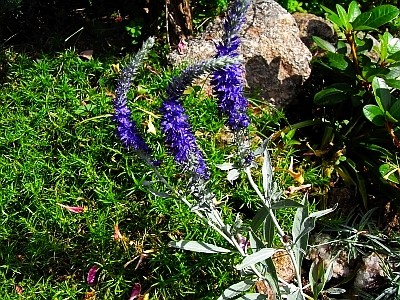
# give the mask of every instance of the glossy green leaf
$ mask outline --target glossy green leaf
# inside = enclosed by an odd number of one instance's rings
[[[389,68],[389,72],[386,76],[386,80],[390,79],[391,80],[400,80],[400,66],[392,65]]]
[[[390,37],[388,45],[388,53],[391,54],[395,53],[399,51],[400,51],[400,39],[398,38],[393,38],[390,34]]]
[[[363,107],[363,113],[366,118],[374,124],[378,126],[384,126],[385,124],[385,118],[384,113],[378,106],[374,105],[367,105]]]
[[[336,45],[337,49],[336,51],[338,54],[342,54],[343,55],[347,54],[347,47],[346,43],[340,40],[339,40]]]
[[[325,10],[328,14],[327,19],[328,19],[334,23],[338,26],[340,27],[344,27],[344,25],[338,15],[333,11],[326,7],[322,5],[321,4],[321,8]]]
[[[389,112],[392,117],[398,120],[400,120],[400,99],[397,99],[390,108]]]
[[[362,42],[359,42],[358,41],[356,50],[357,54],[365,53],[366,52],[371,51],[371,50],[373,46],[373,40],[369,38],[364,38],[366,39],[356,39],[357,41],[359,40]]]
[[[174,242],[176,241],[169,242],[169,246],[173,246],[172,247],[181,249],[195,252],[210,253],[224,253],[231,252],[231,250],[210,244],[202,242],[193,241],[181,240],[183,241]]]
[[[387,60],[396,61],[400,61],[400,51],[398,51],[392,54],[387,57]]]
[[[338,103],[339,103],[345,100],[350,99],[351,95],[352,90],[353,91],[352,87],[348,84],[344,83],[336,83],[338,84],[334,84],[319,92],[314,96],[314,103],[318,105],[332,105]]]
[[[393,88],[395,88],[400,90],[400,80],[398,79],[387,79],[384,81],[388,84],[387,85]]]
[[[385,111],[385,117],[386,121],[393,123],[396,123],[400,120],[395,118],[390,114],[390,112],[389,111]]]
[[[379,35],[380,45],[380,60],[384,62],[387,57],[388,53],[389,35],[389,32],[385,32],[383,35]]]
[[[367,12],[361,14],[354,20],[353,24],[353,28],[355,31],[364,30],[375,30],[392,20],[398,16],[399,12],[398,8],[392,5],[382,5],[374,8]]]
[[[348,12],[348,18],[349,22],[353,22],[361,13],[361,11],[359,7],[357,2],[356,1],[352,1],[349,5]]]
[[[384,79],[379,77],[374,77],[373,81],[372,82],[372,86],[374,93],[375,99],[378,105],[381,109],[383,111],[388,111],[391,105],[391,96],[389,88]]]
[[[336,4],[336,7],[338,14],[339,17],[346,30],[350,30],[352,29],[352,25],[349,23],[349,19],[348,15],[346,11],[340,4]]]
[[[355,68],[352,61],[344,54],[332,53],[328,52],[322,59],[323,64],[324,63],[330,68],[334,71],[338,72],[348,77],[356,79],[357,75]]]
[[[385,180],[388,180],[394,183],[399,184],[400,184],[400,181],[399,170],[397,166],[392,166],[388,164],[384,164],[379,167],[379,172]]]
[[[332,44],[325,40],[321,38],[316,36],[312,36],[312,38],[317,45],[321,48],[330,52],[335,53],[336,51],[335,47]]]
[[[383,76],[389,73],[389,70],[385,68],[367,68],[365,67],[362,72],[364,77],[368,82],[372,82],[375,77],[379,75]]]
[[[217,300],[231,299],[232,298],[245,291],[249,290],[255,283],[254,281],[249,280],[245,280],[240,282],[239,282],[232,285],[226,289],[223,293]]]

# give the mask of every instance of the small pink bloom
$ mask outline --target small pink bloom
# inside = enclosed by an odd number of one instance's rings
[[[87,280],[87,281],[89,285],[93,285],[94,284],[96,280],[96,276],[98,269],[99,268],[95,265],[93,266],[92,266],[88,273]]]
[[[71,212],[76,213],[81,213],[85,211],[85,208],[83,207],[78,206],[76,207],[69,206],[58,203],[56,203],[60,206],[66,209]]]
[[[118,224],[115,224],[114,227],[114,232],[113,237],[115,240],[119,240],[123,239],[123,235],[121,233],[119,229]]]
[[[306,185],[301,185],[297,187],[293,186],[288,187],[287,190],[289,193],[290,194],[291,194],[300,190],[309,188],[313,185],[309,184],[304,184]]]
[[[178,45],[178,48],[177,49],[179,54],[183,54],[185,49],[185,47],[187,43],[188,42],[186,42],[182,39],[181,39]]]
[[[130,298],[127,300],[133,300],[137,298],[140,294],[141,289],[141,285],[139,283],[135,283],[133,288],[132,291]]]
[[[244,250],[245,252],[250,245],[250,242],[248,241],[247,240],[243,235],[239,234],[238,233],[237,237],[240,248]]]
[[[16,293],[21,295],[23,292],[23,290],[21,286],[17,286],[15,287]]]

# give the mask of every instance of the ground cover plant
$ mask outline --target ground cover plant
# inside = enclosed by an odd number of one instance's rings
[[[150,50],[148,44],[133,58],[87,58],[70,49],[53,55],[28,56],[9,49],[2,53],[2,70],[1,109],[0,205],[2,214],[0,253],[1,299],[134,299],[139,297],[154,299],[207,299],[237,297],[247,288],[247,299],[264,299],[258,288],[269,283],[277,295],[286,293],[291,297],[317,297],[328,290],[329,268],[325,271],[320,264],[313,264],[309,278],[312,293],[303,294],[300,269],[308,234],[315,224],[315,219],[329,211],[317,212],[300,193],[283,193],[285,188],[298,184],[299,177],[290,165],[296,153],[295,130],[277,130],[284,121],[281,113],[271,114],[269,109],[250,99],[254,114],[246,115],[247,101],[241,93],[240,68],[234,54],[238,41],[236,35],[247,1],[234,2],[228,21],[228,31],[218,49],[220,58],[197,64],[182,71],[162,68],[160,51]],[[279,289],[271,261],[271,255],[284,249],[290,252],[295,261],[297,277],[293,284],[283,283],[286,289]],[[212,70],[216,97],[210,97],[198,87],[186,88],[193,77]],[[328,182],[320,177],[321,168],[309,167],[301,176],[304,183],[312,183],[316,194]],[[268,143],[257,142],[257,136],[269,137],[273,132],[282,139],[283,146],[272,150],[272,163],[269,159]],[[392,295],[398,291],[396,273],[391,272],[392,285],[385,295]],[[346,224],[349,235],[363,238],[365,226],[350,230]],[[225,124],[233,132],[235,144],[227,144]],[[264,159],[261,170],[256,169],[251,161],[253,156]],[[182,142],[176,130],[180,128],[190,137]],[[170,248],[168,244],[177,248],[213,252],[204,254]],[[188,173],[192,196],[181,198],[188,186]],[[114,137],[115,123],[123,143]],[[224,97],[230,94],[235,102],[225,102]],[[215,118],[218,110],[228,118]],[[129,131],[133,120],[138,131]],[[164,148],[164,134],[171,150]],[[153,155],[149,160],[149,152],[145,145],[150,145]],[[138,62],[143,59],[146,51],[148,56],[142,65]],[[213,227],[208,229],[199,216]],[[137,150],[141,150],[142,163],[138,158]],[[272,164],[276,169],[272,183]],[[160,170],[162,178],[151,169]],[[186,155],[182,149],[189,149],[190,156]],[[274,238],[272,227],[279,232]],[[187,119],[182,113],[184,108],[188,114]],[[166,184],[174,189],[163,190]],[[230,163],[225,162],[227,156],[231,156]],[[180,104],[182,93],[186,99]],[[260,109],[266,113],[256,114]]]

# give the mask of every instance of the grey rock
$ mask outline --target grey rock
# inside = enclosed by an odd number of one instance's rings
[[[371,253],[371,254],[363,258],[363,262],[361,266],[358,270],[354,282],[354,286],[362,290],[366,290],[373,289],[382,288],[384,285],[386,277],[385,272],[383,268],[383,260],[388,258],[384,255],[379,255],[379,256],[375,253]]]
[[[311,74],[310,63],[312,56],[309,50],[300,39],[299,32],[295,19],[283,8],[273,0],[254,0],[247,13],[246,20],[239,34],[242,42],[238,52],[243,56],[246,73],[245,78],[246,84],[252,94],[268,103],[272,104],[277,108],[282,108],[293,102],[302,84]],[[188,40],[183,52],[174,51],[168,55],[169,62],[175,66],[212,57],[216,54],[214,43],[219,41],[222,35],[223,18],[216,18],[213,23],[208,26],[204,33],[193,39]]]
[[[316,46],[311,36],[316,36],[321,38],[329,42],[335,46],[337,42],[337,35],[331,23],[327,21],[320,17],[313,15],[314,14],[295,12],[293,16],[299,28],[300,33],[300,37],[304,44],[309,48]]]
[[[349,276],[352,270],[350,265],[348,261],[348,254],[345,249],[341,249],[339,254],[337,249],[332,245],[332,238],[327,234],[319,234],[312,237],[314,245],[310,250],[306,258],[313,261],[317,261],[317,262],[321,259],[324,263],[325,270],[331,262],[333,264],[332,277],[335,278],[345,278]]]

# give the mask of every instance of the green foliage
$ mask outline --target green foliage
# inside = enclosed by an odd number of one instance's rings
[[[140,17],[138,17],[133,20],[127,25],[126,24],[125,28],[130,36],[133,38],[132,44],[136,44],[139,43],[135,40],[142,34],[143,23],[143,19]]]
[[[0,13],[11,13],[20,7],[23,0],[1,0],[0,3]]]
[[[377,6],[366,12],[361,12],[358,4],[353,1],[349,5],[347,10],[340,5],[336,4],[336,12],[324,6],[328,19],[336,25],[342,38],[335,46],[320,38],[313,38],[317,45],[325,51],[324,55],[320,56],[313,61],[314,65],[331,78],[330,85],[325,86],[323,90],[315,94],[314,103],[321,106],[326,106],[323,117],[324,135],[320,144],[314,147],[316,155],[322,158],[326,165],[326,174],[330,175],[335,170],[342,178],[346,184],[356,185],[363,199],[365,207],[367,204],[367,182],[369,178],[391,199],[400,204],[397,192],[398,187],[394,184],[398,167],[396,156],[400,145],[397,133],[400,119],[400,100],[399,96],[400,80],[399,66],[400,62],[400,40],[394,37],[387,31],[379,35],[380,28],[396,18],[399,14],[399,9],[391,5],[385,5]],[[379,46],[374,46],[372,34],[377,34]],[[378,58],[372,58],[371,51],[377,52]]]
[[[189,209],[177,202],[147,195],[141,185],[146,174],[145,167],[134,157],[119,146],[113,134],[115,128],[109,117],[113,111],[110,94],[118,77],[118,58],[80,58],[72,49],[46,56],[42,54],[35,58],[9,50],[0,54],[6,68],[0,91],[0,208],[3,215],[0,228],[0,299],[84,299],[86,293],[96,290],[96,299],[128,299],[134,282],[140,281],[144,290],[150,289],[150,299],[181,299],[199,294],[208,299],[236,280],[236,276],[228,266],[235,264],[235,258],[229,254],[212,261],[204,254],[178,253],[166,245],[173,237],[181,239],[200,239],[207,243],[224,242],[213,230],[205,230],[200,221],[193,218]],[[137,99],[132,105],[135,118],[145,131],[150,115],[138,116],[143,110],[155,115],[153,122],[158,129],[157,110],[159,103],[158,91],[164,89],[172,73],[161,68],[159,54],[155,51],[150,54],[152,70],[156,76],[144,68],[135,82],[135,87],[128,96],[130,100]],[[194,109],[191,117],[197,121],[196,131],[210,130],[212,143],[203,140],[211,160],[221,161],[224,155],[215,136],[224,121],[209,118],[216,111],[215,101],[202,96],[200,92],[188,99],[188,105]],[[86,282],[87,272],[94,263],[101,267],[98,284],[91,288]],[[166,161],[163,169],[180,187],[179,173],[171,162]],[[84,207],[85,213],[72,213],[57,204]],[[116,241],[113,237],[115,223],[125,239]],[[149,256],[135,270],[139,257],[145,251],[150,251]],[[228,220],[235,217],[228,205],[222,211]],[[151,135],[148,141],[157,144],[160,140],[159,135]],[[24,293],[20,296],[15,292],[16,285],[22,287]],[[196,111],[209,111],[200,116]]]

